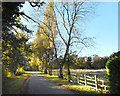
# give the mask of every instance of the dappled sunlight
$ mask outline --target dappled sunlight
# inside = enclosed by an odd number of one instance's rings
[[[59,86],[50,86],[50,88],[62,89],[65,89]]]
[[[93,92],[98,93],[94,90],[96,89],[92,89],[88,87],[79,85],[62,85],[63,87],[69,89],[73,89],[77,91],[81,91],[82,93],[82,91],[89,92]]]
[[[38,74],[31,73],[31,76],[40,76],[42,75]]]
[[[51,87],[54,88],[58,88],[59,89],[61,87],[64,87],[62,88],[73,90],[79,93],[93,94],[101,94],[101,91],[98,90],[97,92],[96,90],[89,87],[88,87],[81,85],[72,83],[68,83],[68,81],[64,79],[60,79],[60,78],[48,75],[42,75],[45,77],[49,80],[52,81],[58,85],[60,85],[60,87],[55,86]]]

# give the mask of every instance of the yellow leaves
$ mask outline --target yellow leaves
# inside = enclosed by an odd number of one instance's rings
[[[22,66],[21,68],[19,64],[18,67],[16,71],[17,72],[23,72],[24,71]]]
[[[7,77],[11,77],[12,75],[11,71],[10,73],[9,71],[7,74]]]
[[[65,23],[68,25],[68,23],[66,21]]]
[[[4,52],[3,50],[3,54],[8,54],[9,52],[9,50],[5,50]]]
[[[6,45],[9,47],[12,45],[8,44]]]
[[[56,29],[56,24],[55,24],[51,27],[54,29]]]

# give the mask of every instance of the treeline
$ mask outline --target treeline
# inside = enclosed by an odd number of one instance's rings
[[[108,57],[99,57],[98,55],[94,55],[93,57],[88,56],[90,57],[84,56],[86,57],[78,57],[78,55],[71,55],[72,60],[71,58],[70,61],[71,59],[70,63],[71,61],[71,68],[74,69],[100,69],[105,68],[107,60],[110,58]],[[67,68],[66,64],[64,67],[65,68]],[[54,68],[59,68],[57,66]]]
[[[97,55],[93,56],[95,57],[81,57],[77,58],[73,67],[75,69],[100,69],[105,68],[106,64],[107,61],[109,57],[100,57]]]
[[[90,57],[84,56],[86,57],[78,57],[78,55],[71,55],[70,58],[71,56],[69,63],[71,63],[70,66],[71,64],[70,68],[73,69],[101,69],[105,68],[106,64],[107,60],[108,62],[109,57],[99,57],[98,55],[94,55],[93,57],[88,56]],[[28,69],[25,70],[35,70],[39,71],[37,70],[43,71],[44,69],[44,68],[40,66],[44,66],[45,68],[45,65],[41,65],[44,63],[38,59],[40,58],[36,58],[34,55],[31,59],[32,60],[28,63],[30,64],[29,67],[27,65]],[[51,63],[51,66],[47,65],[48,68],[47,68],[49,72],[50,67],[53,67],[51,68],[54,69],[59,69],[59,66],[56,62],[55,64],[55,60],[53,60],[49,63]],[[69,62],[66,62],[63,67],[65,69],[67,69],[67,63]],[[61,55],[59,58],[59,62],[61,62],[63,59]]]

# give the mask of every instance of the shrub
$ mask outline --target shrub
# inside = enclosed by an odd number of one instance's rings
[[[119,77],[120,73],[120,50],[119,52],[112,54],[108,60],[106,64],[107,72],[108,79],[110,86],[110,93],[115,94],[120,94],[120,75]]]

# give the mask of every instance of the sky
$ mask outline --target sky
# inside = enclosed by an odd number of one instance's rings
[[[85,23],[85,27],[84,25],[85,29],[84,27],[85,31],[84,33],[86,36],[95,37],[96,39],[94,41],[94,47],[87,48],[83,49],[81,53],[80,52],[79,56],[91,56],[95,54],[101,56],[101,57],[106,56],[110,56],[113,52],[117,52],[118,50],[118,3],[116,2],[99,2],[97,7],[96,7],[94,16],[90,16],[89,20],[86,22]],[[33,36],[31,37],[34,37],[29,40],[32,41],[33,41],[35,37],[36,29],[37,31],[37,26],[30,26],[33,25],[27,22],[23,19],[22,18],[22,22],[26,24],[27,26],[28,24],[28,28],[32,28],[34,31]],[[22,11],[25,11],[23,12],[29,13],[31,10],[31,8],[28,3],[26,3],[23,8]]]
[[[108,56],[112,54],[113,52],[117,52],[118,50],[118,3],[116,2],[106,2],[108,3],[103,2],[101,4],[100,2],[96,10],[96,14],[95,14],[94,18],[91,19],[90,22],[87,23],[86,32],[86,34],[96,37],[95,41],[95,45],[93,46],[96,48],[89,48],[88,50],[88,48],[82,52],[82,55],[86,55],[91,56],[92,54],[96,54],[100,56]]]

